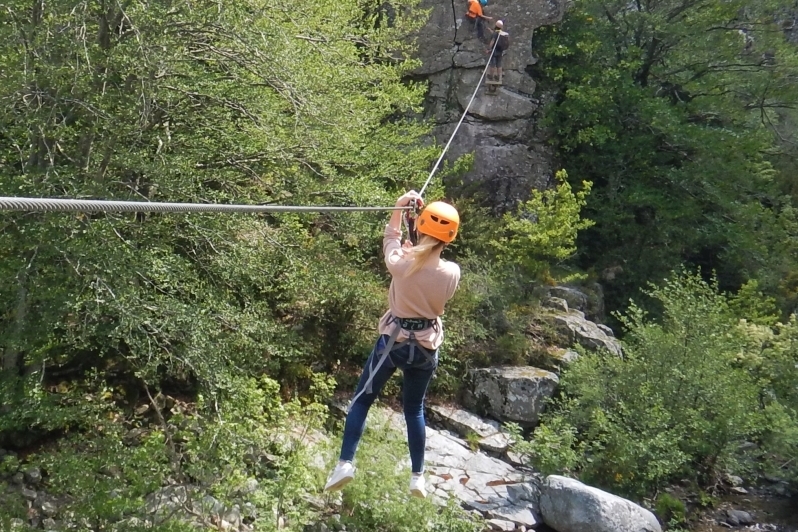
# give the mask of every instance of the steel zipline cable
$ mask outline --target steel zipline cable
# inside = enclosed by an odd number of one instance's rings
[[[408,210],[416,207],[368,207],[346,206],[303,206],[257,205],[174,203],[130,201],[96,200],[8,197],[0,197],[0,211],[55,212],[82,212],[86,213],[105,212],[231,212],[235,213],[324,212],[354,212]],[[473,103],[485,77],[500,39],[496,38],[485,68],[469,101],[457,124],[419,193],[422,196],[440,165]]]
[[[212,204],[148,202],[140,201],[122,201],[34,198],[0,197],[0,211],[59,212],[83,212],[87,213],[102,212],[227,212],[250,213],[285,212],[343,212],[403,210],[407,207],[368,207],[346,206],[294,206],[260,205]]]

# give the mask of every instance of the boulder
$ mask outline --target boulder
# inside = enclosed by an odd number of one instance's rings
[[[547,367],[544,369],[550,369],[553,371],[559,371],[571,364],[579,358],[579,354],[575,351],[571,349],[556,348],[554,349],[550,349],[547,353]]]
[[[582,286],[571,286],[567,285],[557,286],[539,286],[533,291],[542,302],[543,306],[551,306],[546,304],[547,298],[558,298],[566,301],[570,310],[577,310],[583,312],[586,318],[597,323],[604,321],[605,317],[604,295],[603,288],[599,282],[593,282]]]
[[[630,501],[566,477],[551,475],[545,479],[541,486],[540,503],[540,510],[544,522],[558,532],[661,532],[661,527],[653,513]]]
[[[569,311],[569,306],[568,302],[564,299],[557,297],[549,297],[541,303],[545,307],[560,311],[566,313]]]
[[[529,426],[537,423],[539,416],[543,410],[546,399],[552,396],[559,382],[557,375],[551,372],[533,367],[499,367],[475,369],[469,372],[464,398],[465,406],[481,414],[490,416],[503,421],[510,421]]]
[[[499,423],[495,421],[484,419],[472,413],[455,406],[447,406],[433,405],[428,407],[430,418],[463,437],[468,437],[471,433],[479,437],[478,443],[479,449],[495,453],[504,453],[510,446],[511,442],[510,437],[500,431]]]
[[[428,407],[432,418],[440,422],[446,427],[465,437],[470,433],[474,433],[483,438],[489,437],[499,432],[498,423],[494,422],[489,422],[472,413],[454,406],[445,406],[433,405]]]
[[[572,310],[567,313],[554,313],[545,318],[548,323],[573,346],[577,344],[594,351],[604,349],[617,356],[622,356],[622,348],[620,342],[592,321],[587,320],[581,311]]]
[[[501,432],[487,437],[481,438],[478,443],[480,449],[496,453],[504,453],[509,449],[512,442],[510,438],[504,433]]]
[[[568,304],[569,308],[585,312],[587,311],[588,303],[588,298],[586,294],[575,288],[567,286],[555,286],[548,289],[550,296],[565,300]]]
[[[741,510],[727,509],[726,514],[725,522],[733,526],[744,526],[754,524],[754,520],[752,516],[747,512]]]

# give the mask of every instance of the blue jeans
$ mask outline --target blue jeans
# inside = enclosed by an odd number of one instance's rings
[[[372,394],[363,393],[352,405],[346,419],[340,456],[340,460],[353,460],[358,445],[363,433],[369,409],[385,384],[398,368],[402,369],[404,374],[403,391],[403,406],[407,429],[408,445],[411,458],[412,472],[417,473],[423,472],[426,435],[425,431],[424,400],[429,383],[437,366],[437,351],[428,350],[433,357],[432,361],[418,349],[406,344],[391,352],[388,358],[376,373],[372,382]],[[376,366],[381,352],[389,338],[388,335],[381,335],[370,355],[363,370],[355,395],[362,390],[369,375],[369,368]],[[413,349],[413,363],[407,364]]]

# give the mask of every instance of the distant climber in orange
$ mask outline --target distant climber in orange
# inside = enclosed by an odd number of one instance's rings
[[[484,15],[482,7],[488,5],[488,0],[468,0],[468,10],[465,16],[474,26],[479,39],[484,42],[485,39],[484,30],[485,21],[491,21],[493,19]]]

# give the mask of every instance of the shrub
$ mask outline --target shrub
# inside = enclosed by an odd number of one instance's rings
[[[549,470],[576,467],[583,480],[631,495],[650,493],[665,482],[681,479],[711,481],[720,469],[734,463],[739,442],[762,435],[768,421],[767,411],[762,408],[762,390],[754,374],[738,361],[745,350],[747,337],[730,308],[727,297],[695,275],[682,272],[674,275],[661,286],[652,288],[648,293],[662,308],[662,319],[654,321],[634,303],[620,319],[627,331],[624,341],[624,358],[603,354],[581,357],[565,371],[561,378],[562,397],[555,402],[529,445],[531,458],[538,466]]]

